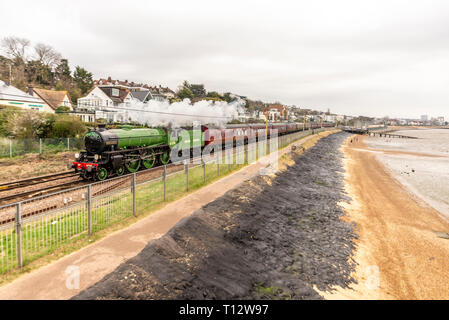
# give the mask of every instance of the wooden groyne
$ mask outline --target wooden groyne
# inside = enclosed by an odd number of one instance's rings
[[[404,135],[396,134],[388,132],[367,132],[366,134],[373,137],[379,136],[377,137],[395,138],[399,138],[414,139],[418,139],[417,137]]]
[[[378,131],[370,131],[369,129],[349,128],[350,129],[346,129],[343,131],[355,134],[366,135],[374,137],[378,136],[379,137],[391,138],[418,139],[417,137],[403,135],[392,133],[393,131],[392,130]]]

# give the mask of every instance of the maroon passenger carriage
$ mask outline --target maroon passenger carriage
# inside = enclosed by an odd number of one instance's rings
[[[331,123],[320,124],[320,123],[307,124],[305,127],[303,123],[258,123],[256,124],[236,124],[228,125],[224,128],[218,128],[203,126],[202,127],[204,134],[205,145],[218,144],[226,145],[225,144],[226,137],[233,137],[233,145],[238,140],[243,141],[247,144],[248,139],[254,139],[254,141],[258,141],[261,136],[265,139],[265,135],[270,135],[271,130],[277,130],[277,134],[278,136],[311,129],[317,129],[323,127],[332,127],[335,125]]]

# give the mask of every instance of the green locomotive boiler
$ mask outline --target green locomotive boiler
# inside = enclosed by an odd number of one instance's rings
[[[133,128],[130,126],[123,126],[119,129],[112,129],[108,130],[102,128],[86,133],[84,141],[86,150],[80,153],[75,155],[76,161],[72,162],[71,167],[85,179],[98,180],[104,180],[112,176],[120,176],[127,172],[132,173],[136,172],[141,169],[150,169],[158,163],[164,165],[169,163],[171,150],[175,145],[180,149],[190,149],[194,147],[204,147],[204,136],[201,130],[201,139],[193,139],[193,129],[188,129],[183,133],[188,132],[188,138],[184,135],[179,135],[180,129],[171,130],[164,128]]]

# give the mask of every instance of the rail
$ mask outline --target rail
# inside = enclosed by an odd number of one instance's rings
[[[2,191],[26,187],[26,186],[38,184],[57,180],[64,178],[65,178],[77,175],[72,171],[64,171],[66,172],[62,172],[51,174],[35,177],[25,179],[17,180],[0,184],[0,192]]]

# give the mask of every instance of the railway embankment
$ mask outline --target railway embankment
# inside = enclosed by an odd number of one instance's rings
[[[336,133],[322,139],[312,148],[302,154],[290,153],[276,175],[270,176],[259,175],[246,181],[179,222],[166,234],[160,238],[150,241],[138,255],[122,264],[96,284],[81,292],[75,299],[238,299],[242,298],[321,299],[316,289],[323,291],[335,286],[346,287],[355,281],[350,276],[355,267],[351,257],[356,236],[353,225],[340,218],[345,214],[339,203],[348,199],[344,191],[342,156],[340,147],[349,134],[345,133]]]

